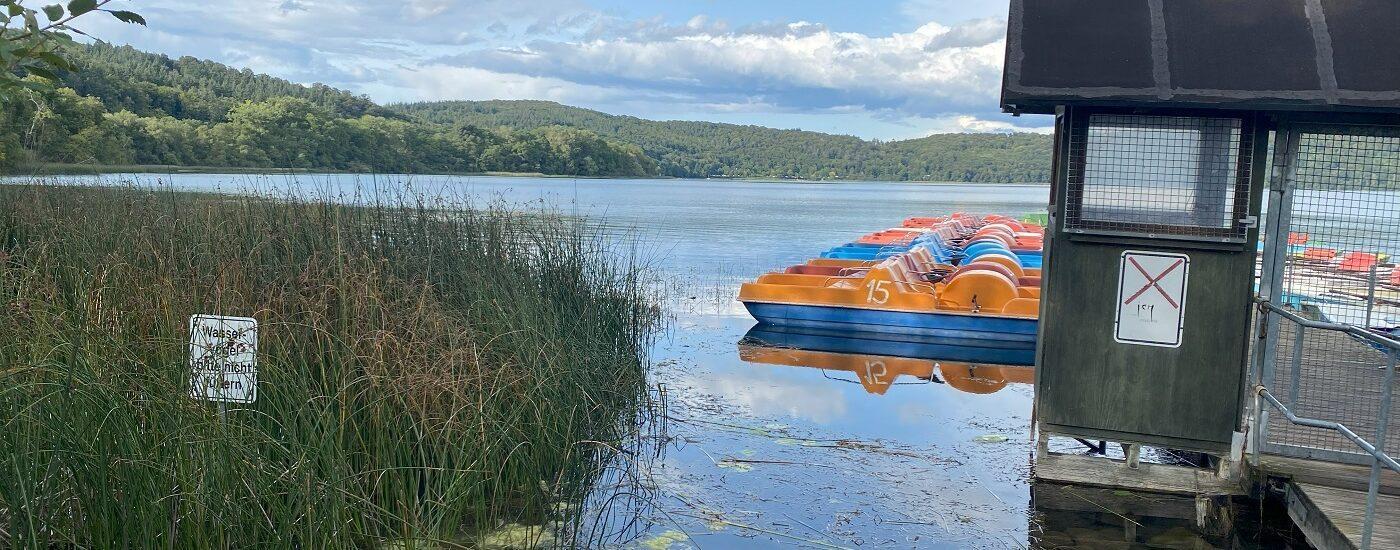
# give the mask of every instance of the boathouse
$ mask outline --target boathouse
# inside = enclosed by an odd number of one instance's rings
[[[1311,543],[1322,548],[1400,548],[1400,434],[1387,434],[1400,419],[1400,407],[1392,406],[1400,337],[1400,121],[1400,9],[1390,0],[1012,0],[1001,105],[1007,113],[1055,115],[1055,144],[1036,378],[1037,479],[1191,495],[1201,504],[1223,495],[1276,492]],[[1195,466],[1149,464],[1139,458],[1144,446],[1199,457]],[[1123,444],[1121,459],[1089,458],[1075,439],[1106,455],[1103,440]]]

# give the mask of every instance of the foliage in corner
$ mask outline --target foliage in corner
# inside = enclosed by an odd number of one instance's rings
[[[37,10],[26,6],[24,0],[0,0],[0,70],[0,101],[8,100],[10,94],[19,89],[43,89],[58,81],[57,71],[68,71],[74,68],[72,62],[64,56],[65,49],[73,43],[71,33],[87,35],[72,25],[75,19],[93,12],[105,12],[123,22],[142,25],[146,24],[143,17],[131,11],[110,9],[104,7],[113,0],[71,0],[65,6],[58,4],[46,5]],[[24,78],[29,75],[37,76],[43,79]],[[46,21],[40,22],[41,13]]]

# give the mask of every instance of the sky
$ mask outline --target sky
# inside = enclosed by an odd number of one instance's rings
[[[94,18],[79,27],[97,38],[171,56],[196,56],[306,84],[318,82],[366,95],[380,103],[434,100],[537,99],[651,119],[702,120],[810,130],[888,140],[913,138],[941,132],[1049,131],[1050,118],[1039,116],[1012,117],[999,112],[998,98],[1004,50],[1007,0],[654,0],[118,0],[147,19],[149,27],[127,25],[108,18]]]

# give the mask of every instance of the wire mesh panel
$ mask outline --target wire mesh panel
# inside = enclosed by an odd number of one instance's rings
[[[1232,118],[1114,114],[1093,114],[1077,118],[1070,130],[1065,230],[1074,233],[1138,234],[1153,237],[1186,238],[1243,243],[1251,223],[1245,217],[1248,210],[1252,130],[1244,119]]]
[[[1271,230],[1272,247],[1286,246],[1279,272],[1279,301],[1304,318],[1364,328],[1377,335],[1400,338],[1400,273],[1392,256],[1400,252],[1400,130],[1383,126],[1299,126],[1290,134],[1295,145],[1287,168],[1291,191],[1287,231]],[[1378,344],[1338,331],[1307,328],[1276,316],[1279,328],[1274,353],[1274,393],[1298,415],[1339,422],[1373,442],[1380,415],[1385,368],[1390,359]],[[1276,417],[1269,422],[1267,442],[1273,451],[1308,457],[1343,456],[1365,464],[1370,459],[1353,444],[1334,431],[1292,425]],[[1394,456],[1400,454],[1400,437],[1391,436],[1383,447]],[[1400,406],[1389,412],[1391,426],[1400,427]]]
[[[1400,252],[1400,130],[1380,127],[1310,127],[1299,132],[1295,165],[1292,178],[1293,193],[1289,232],[1289,249],[1283,272],[1283,293],[1291,302],[1312,304],[1324,320],[1382,330],[1400,328],[1400,276],[1394,268],[1394,255]]]
[[[1382,407],[1382,395],[1389,358],[1388,352],[1359,338],[1337,331],[1305,327],[1276,315],[1273,321],[1279,324],[1279,336],[1275,349],[1275,377],[1271,392],[1298,416],[1339,422],[1374,444]],[[1268,430],[1271,451],[1307,458],[1334,459],[1366,464],[1371,460],[1355,444],[1334,430],[1292,424],[1280,415],[1271,415]],[[1390,436],[1381,447],[1392,456],[1400,456],[1400,437]],[[1400,427],[1400,407],[1392,407],[1388,412],[1391,426]]]

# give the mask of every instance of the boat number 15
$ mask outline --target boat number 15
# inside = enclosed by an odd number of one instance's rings
[[[884,287],[890,281],[878,280],[867,283],[869,290],[867,296],[867,302],[877,304],[883,304],[887,302],[890,296],[890,291]]]

